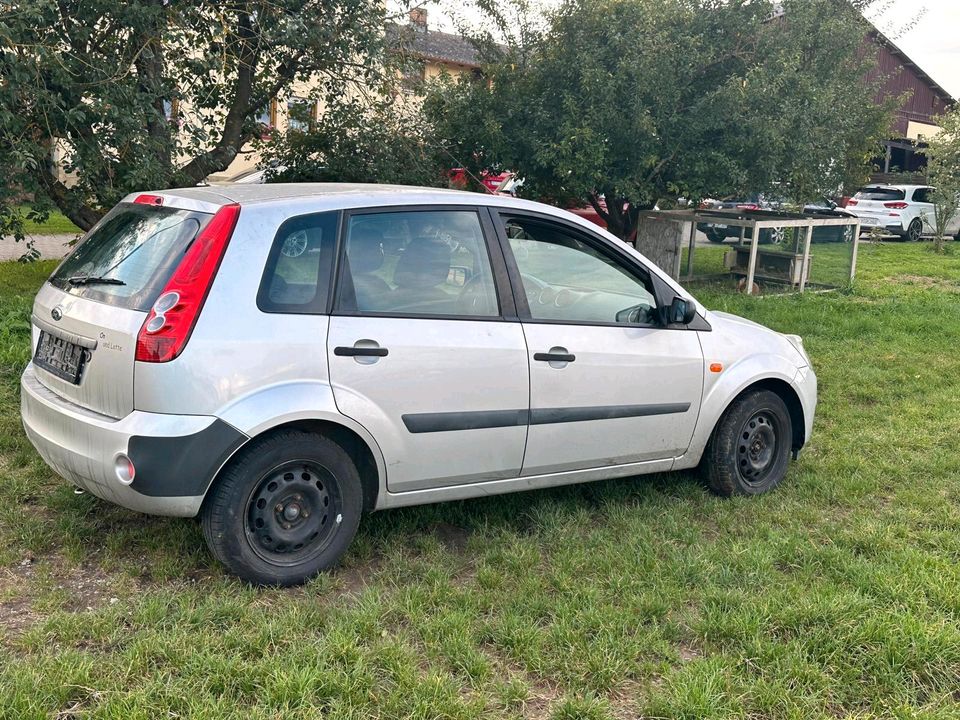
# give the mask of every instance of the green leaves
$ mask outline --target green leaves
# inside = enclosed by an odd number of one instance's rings
[[[427,105],[440,132],[461,156],[475,157],[481,165],[510,168],[525,178],[524,194],[565,204],[583,205],[591,195],[605,195],[615,215],[621,199],[629,207],[625,218],[611,217],[611,230],[628,236],[637,209],[680,194],[692,199],[770,190],[803,201],[860,180],[871,152],[888,125],[890,107],[876,107],[873,84],[861,80],[873,58],[860,54],[867,25],[850,5],[829,0],[786,0],[784,18],[771,20],[773,4],[767,0],[732,2],[704,0],[566,0],[551,14],[548,29],[491,61],[492,85],[459,85],[434,88],[443,99]]]

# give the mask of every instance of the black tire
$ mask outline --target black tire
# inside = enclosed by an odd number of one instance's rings
[[[357,469],[348,454],[330,439],[300,431],[286,430],[252,441],[224,470],[207,497],[202,512],[202,526],[205,538],[214,556],[234,574],[253,584],[285,586],[299,584],[336,564],[352,542],[358,526],[362,509],[362,489]]]
[[[781,227],[782,228],[765,228],[760,231],[760,239],[758,244],[781,244],[785,236],[785,229]]]
[[[922,236],[922,221],[918,218],[914,218],[909,225],[904,237],[908,241],[915,242],[920,240]]]
[[[775,392],[754,389],[736,399],[724,413],[715,428],[704,454],[703,467],[706,479],[711,489],[719,495],[727,497],[735,495],[759,495],[776,487],[783,479],[788,469],[792,443],[792,426],[789,412],[784,402]]]
[[[707,238],[709,242],[715,243],[719,244],[724,242],[727,237],[724,233],[714,228],[708,228],[705,232]]]

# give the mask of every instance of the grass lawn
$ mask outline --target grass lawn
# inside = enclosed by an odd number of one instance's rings
[[[71,234],[81,234],[84,232],[59,211],[55,210],[50,213],[46,221],[42,223],[38,223],[28,220],[24,222],[25,234],[29,236]],[[21,208],[25,215],[28,208]]]
[[[705,288],[698,296],[707,304],[804,337],[820,378],[821,402],[813,439],[778,491],[758,499],[720,500],[704,490],[692,474],[667,474],[368,515],[342,568],[296,590],[252,590],[213,565],[195,522],[148,518],[76,494],[41,463],[19,429],[17,377],[28,358],[30,299],[53,265],[0,265],[0,718],[495,718],[891,718],[960,717],[960,253],[935,257],[925,244],[864,244],[854,292],[751,298]]]

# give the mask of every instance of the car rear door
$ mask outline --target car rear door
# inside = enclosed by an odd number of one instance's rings
[[[932,196],[933,188],[927,187],[921,187],[913,190],[912,199],[912,203],[915,207],[917,214],[922,219],[924,232],[934,232],[936,227],[936,211]]]
[[[490,253],[490,216],[472,207],[402,207],[355,211],[345,215],[339,259],[337,296],[328,334],[328,355],[331,381],[338,409],[364,426],[377,440],[386,462],[388,491],[400,492],[518,477],[526,442],[529,384],[526,343],[516,315],[499,246]]]
[[[578,226],[532,215],[504,211],[500,216],[501,234],[529,353],[530,379],[530,424],[522,476],[671,459],[683,454],[690,443],[699,411],[703,380],[703,357],[697,331],[662,327],[658,320],[658,300],[650,273],[598,237]]]

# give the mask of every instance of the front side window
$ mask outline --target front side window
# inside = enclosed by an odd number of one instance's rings
[[[353,215],[348,222],[344,256],[341,265],[340,310],[353,313],[414,316],[495,317],[500,314],[489,257],[479,217],[475,211],[438,210],[431,211],[390,212]]]
[[[292,218],[281,225],[274,240],[258,294],[258,307],[266,312],[325,313],[329,294],[333,258],[335,250],[339,213],[334,211]]]
[[[509,219],[506,224],[507,236],[521,279],[532,319],[557,322],[647,324],[656,324],[656,300],[649,280],[621,264],[617,259],[602,252],[577,232],[549,223],[524,219]]]

